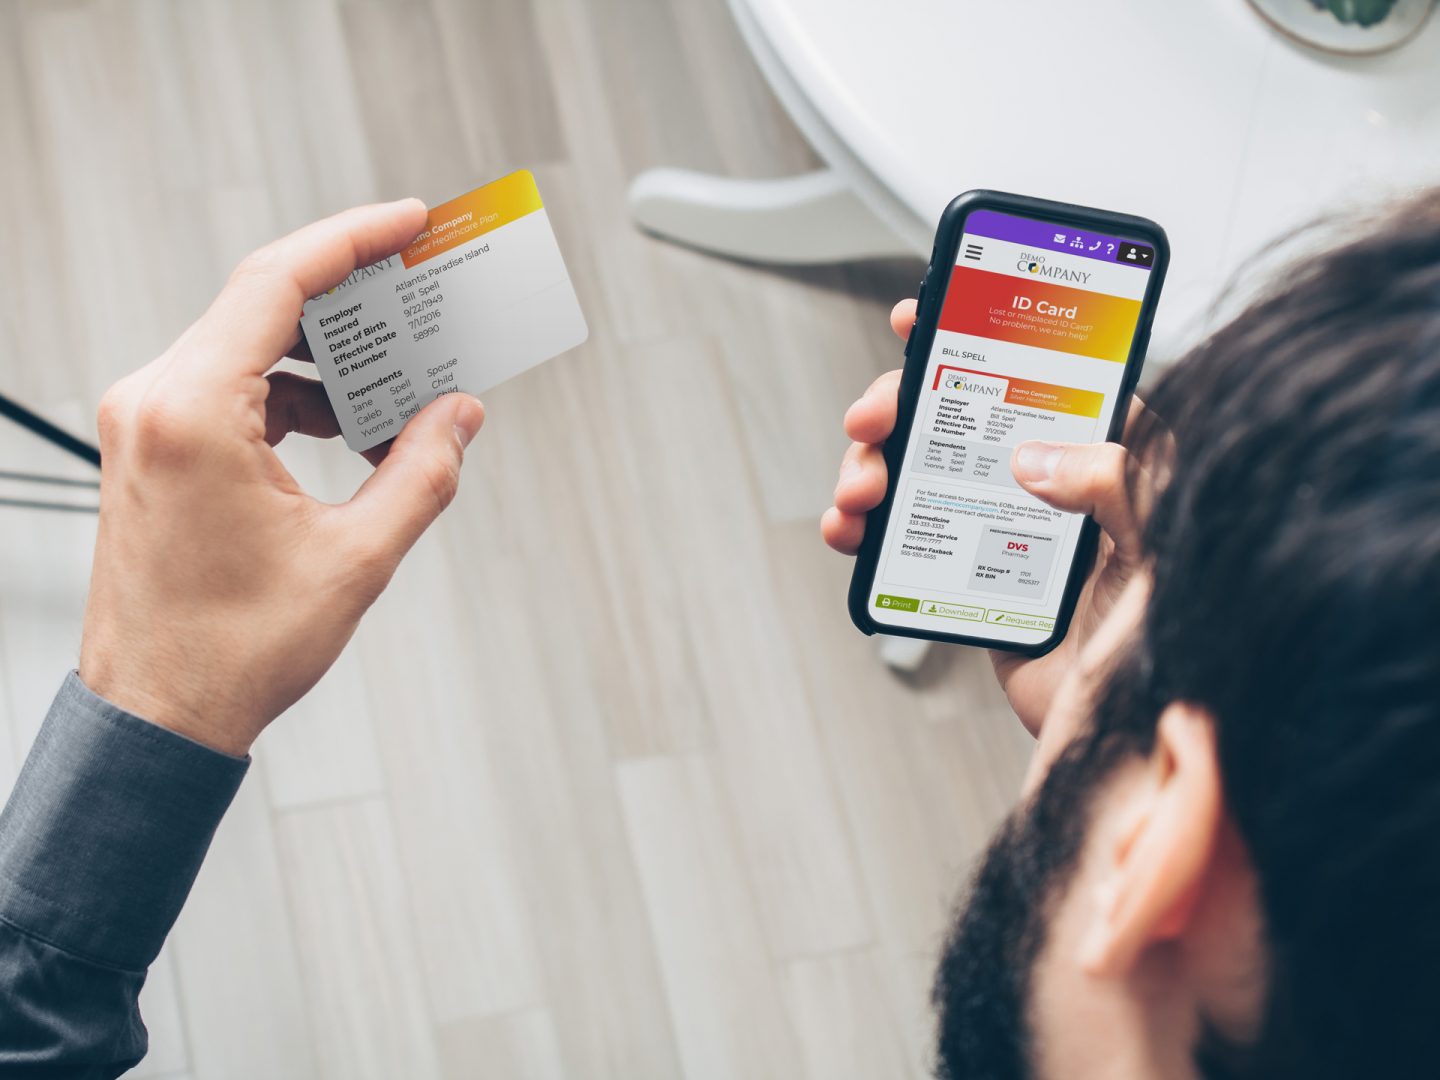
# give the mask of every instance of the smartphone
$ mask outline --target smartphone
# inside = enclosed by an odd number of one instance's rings
[[[1029,439],[1082,444],[1118,438],[1140,373],[1170,251],[1162,227],[1144,218],[993,191],[971,191],[954,198],[941,217],[929,266],[919,290],[917,318],[906,346],[895,431],[884,446],[889,481],[884,501],[869,514],[848,597],[852,619],[862,631],[931,639],[1041,656],[1062,640],[1095,551],[1099,530],[1089,517],[1056,511],[1020,487],[1009,466],[1013,448]]]

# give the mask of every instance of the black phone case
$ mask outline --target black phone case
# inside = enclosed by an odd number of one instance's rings
[[[952,634],[878,623],[869,615],[868,602],[899,479],[899,468],[909,439],[941,309],[967,217],[974,210],[987,209],[1148,241],[1155,249],[1155,259],[1106,440],[1115,442],[1123,429],[1148,346],[1153,318],[1170,256],[1167,235],[1157,223],[1141,217],[995,191],[972,190],[955,197],[942,213],[926,274],[920,286],[916,322],[906,343],[895,430],[883,448],[889,478],[883,502],[868,515],[864,539],[856,560],[849,593],[849,611],[854,624],[866,634],[882,633],[998,649],[1036,657],[1051,651],[1065,636],[1079,594],[1094,558],[1099,527],[1087,516],[1068,574],[1054,629],[1046,640],[1032,645],[960,634]]]

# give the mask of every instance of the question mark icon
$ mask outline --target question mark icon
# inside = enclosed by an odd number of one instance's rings
[[[1107,242],[1107,255],[1113,254],[1116,246],[1114,242]]]

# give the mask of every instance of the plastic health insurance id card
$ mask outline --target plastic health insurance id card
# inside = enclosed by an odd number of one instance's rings
[[[402,252],[355,272],[335,289],[306,303],[300,323],[348,446],[362,451],[394,437],[412,415],[441,394],[458,391],[477,394],[587,340],[588,329],[532,174],[523,169],[430,210],[425,230]]]

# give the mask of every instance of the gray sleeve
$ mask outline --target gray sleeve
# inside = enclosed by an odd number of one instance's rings
[[[92,693],[72,671],[57,695],[0,818],[0,1076],[73,1079],[117,1076],[140,1060],[148,1045],[136,1002],[146,974],[186,899],[217,826],[248,768],[249,760],[230,757],[125,712]]]

